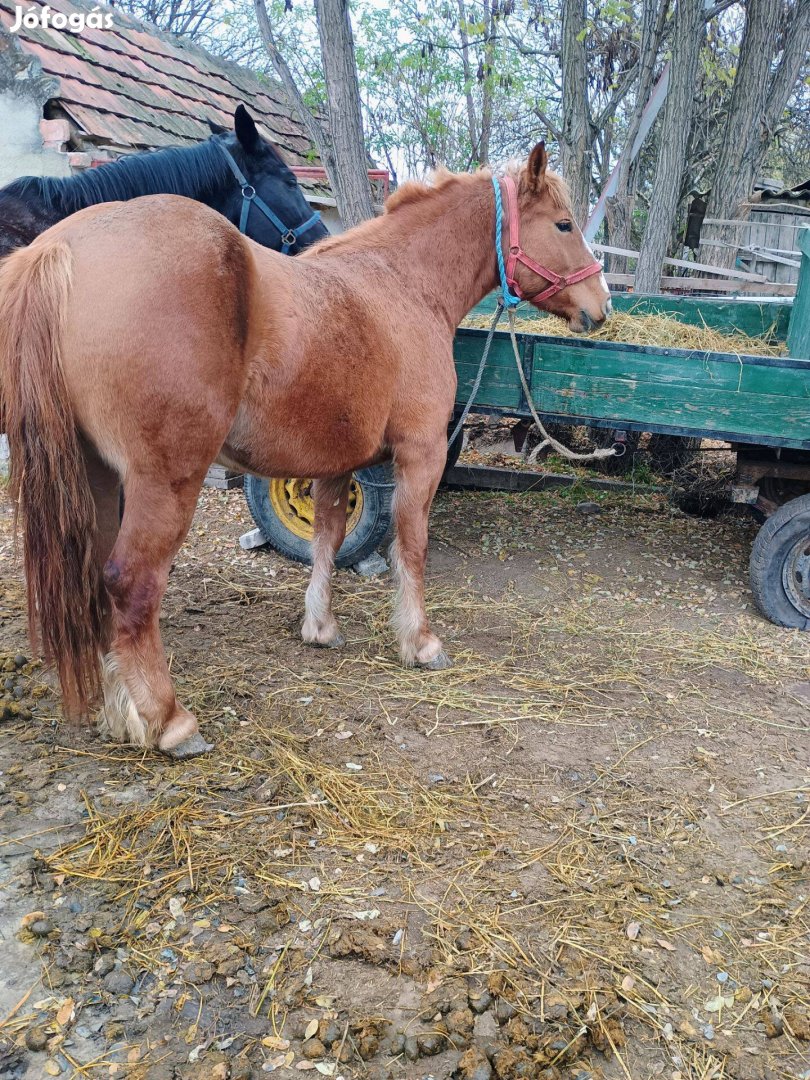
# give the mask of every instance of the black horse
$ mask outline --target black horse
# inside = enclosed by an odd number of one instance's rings
[[[308,205],[293,173],[270,143],[261,137],[249,112],[240,104],[234,113],[234,133],[211,123],[212,137],[197,146],[148,152],[127,157],[68,178],[23,177],[0,189],[0,257],[29,242],[56,222],[85,207],[103,202],[127,200],[150,194],[176,194],[200,201],[219,211],[250,237],[263,246],[293,255],[329,233]]]

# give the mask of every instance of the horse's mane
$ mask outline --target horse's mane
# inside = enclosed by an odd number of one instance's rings
[[[363,223],[346,234],[340,234],[321,241],[304,253],[305,257],[331,252],[348,245],[355,249],[364,247],[364,242],[371,240],[378,229],[379,223],[409,207],[423,207],[427,212],[433,204],[438,211],[439,197],[455,189],[460,193],[477,186],[482,177],[491,178],[492,170],[484,168],[472,173],[453,173],[445,169],[440,169],[434,172],[429,182],[407,181],[389,196],[385,203],[383,216]],[[555,173],[547,171],[545,175],[546,188],[555,209],[571,212],[571,199],[569,187],[563,178]],[[519,180],[523,169],[523,164],[510,164],[505,171]]]
[[[405,206],[431,199],[437,194],[455,186],[459,187],[470,186],[483,172],[455,174],[444,168],[436,169],[428,182],[410,180],[404,183],[387,198],[384,209],[386,214],[391,214]]]
[[[62,210],[69,214],[90,205],[111,201],[127,200],[142,195],[166,193],[194,198],[213,190],[229,180],[230,174],[225,157],[214,144],[212,139],[197,145],[140,153],[94,168],[87,169],[75,176],[64,178],[42,177],[23,177],[3,188],[2,193],[23,197],[30,192],[35,193],[48,207]]]

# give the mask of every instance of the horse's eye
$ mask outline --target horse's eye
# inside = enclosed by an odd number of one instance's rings
[[[555,223],[557,229],[561,232],[566,233],[570,233],[572,230],[572,223],[569,221],[561,221]]]

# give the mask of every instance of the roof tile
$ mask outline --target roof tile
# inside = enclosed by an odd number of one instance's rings
[[[128,150],[154,148],[208,138],[208,120],[228,125],[237,104],[246,103],[265,133],[279,145],[292,165],[313,162],[310,140],[290,108],[281,88],[256,74],[210,54],[182,38],[167,35],[117,9],[109,9],[115,21],[112,30],[85,29],[81,34],[52,28],[22,28],[17,36],[22,47],[40,62],[44,71],[59,80],[60,92],[54,99],[90,140],[104,146]],[[88,14],[94,8],[82,0],[48,0],[52,12]],[[12,25],[18,0],[0,0],[0,34]]]

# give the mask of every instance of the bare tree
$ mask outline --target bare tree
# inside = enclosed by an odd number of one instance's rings
[[[797,0],[785,10],[782,0],[748,0],[739,60],[706,216],[717,219],[744,219],[749,215],[742,205],[751,192],[810,47],[810,2]],[[706,225],[702,231],[700,259],[727,268],[734,268],[740,232],[727,227]],[[781,49],[781,58],[774,69],[774,60]]]
[[[328,103],[329,135],[334,158],[332,184],[341,217],[345,226],[349,228],[374,215],[369,182],[353,36],[347,0],[315,0],[315,5]]]
[[[639,292],[655,292],[659,290],[663,259],[667,253],[677,212],[686,162],[694,104],[701,44],[705,29],[704,0],[677,0],[674,23],[670,83],[659,134],[659,146],[647,222],[636,270],[635,287]]]
[[[562,0],[561,35],[562,109],[559,137],[562,171],[570,186],[575,219],[583,224],[588,214],[591,188],[593,136],[588,98],[586,44],[586,0]]]
[[[632,181],[635,171],[631,151],[640,131],[644,112],[653,87],[655,72],[655,62],[664,34],[669,6],[669,0],[643,0],[641,16],[638,69],[635,98],[624,142],[624,152],[619,162],[615,192],[607,201],[608,228],[611,245],[626,248],[630,247],[634,196]],[[615,260],[612,256],[611,267],[615,272],[624,272],[626,259]]]
[[[218,20],[217,3],[213,0],[115,0],[114,6],[140,19],[156,25],[159,29],[205,43]]]
[[[259,29],[274,69],[295,109],[317,149],[325,168],[336,199],[338,212],[347,229],[374,215],[368,176],[354,45],[347,0],[316,0],[315,5],[326,90],[328,123],[324,124],[309,109],[286,61],[279,49],[264,0],[254,0]]]

